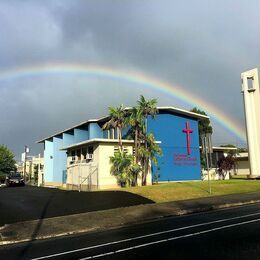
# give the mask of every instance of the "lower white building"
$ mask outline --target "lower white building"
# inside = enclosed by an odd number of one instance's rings
[[[21,162],[17,167],[17,172],[21,173],[26,179],[26,181],[29,181],[39,186],[42,186],[44,183],[44,159],[40,154],[37,156],[27,156],[26,161],[27,162]]]
[[[118,140],[112,139],[97,139],[99,138],[85,141],[65,147],[61,150],[67,150],[67,176],[66,185],[68,189],[79,190],[97,190],[104,189],[115,188],[119,187],[117,180],[110,172],[111,165],[110,161],[110,157],[114,156],[115,152],[118,152]],[[123,148],[126,153],[131,155],[133,154],[134,140],[123,140]],[[151,170],[150,170],[147,177],[147,185],[151,184],[152,180],[151,174]],[[141,178],[137,181],[141,184]]]
[[[208,172],[206,169],[202,169],[202,180],[208,180],[208,173],[209,171],[210,179],[213,180],[223,180],[223,176],[219,174],[217,170],[217,166],[218,160],[222,158],[223,156],[226,157],[232,150],[235,154],[237,150],[237,148],[233,147],[219,147],[215,146],[217,147],[212,147],[213,151],[213,152],[210,159],[209,159],[211,162],[211,166]],[[237,172],[237,166],[235,166],[234,169],[231,170],[230,173],[227,173],[224,179],[226,180],[230,179],[231,176],[236,174]]]
[[[244,152],[236,155],[237,169],[235,175],[241,176],[245,177],[243,176],[251,177],[250,174],[250,163],[249,161],[248,152]]]

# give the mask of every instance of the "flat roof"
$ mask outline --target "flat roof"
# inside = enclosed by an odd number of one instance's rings
[[[209,119],[210,117],[208,116],[196,113],[186,110],[170,106],[164,106],[166,107],[162,106],[164,107],[158,107],[156,108],[160,111],[158,112],[163,111],[167,111],[175,113],[189,116],[194,118],[201,119]]]
[[[74,129],[74,128],[78,128],[88,124],[94,122],[94,123],[101,122],[106,119],[110,117],[107,116],[105,117],[104,117],[97,119],[90,119],[82,122],[73,126],[62,131],[57,132],[54,134],[44,138],[38,141],[36,141],[36,143],[40,143],[44,142],[44,141],[54,137],[70,131]]]
[[[70,131],[74,129],[74,128],[78,128],[93,122],[96,123],[101,123],[109,119],[109,116],[105,116],[98,119],[90,119],[82,122],[64,130],[57,132],[52,135],[46,137],[35,142],[37,143],[41,143],[56,136],[58,136],[62,134]],[[204,119],[209,119],[209,116],[207,116],[196,113],[186,110],[170,106],[164,106],[166,107],[161,106],[163,107],[156,107],[158,108],[160,114],[160,111],[175,113],[188,116],[194,118],[199,119],[197,120]],[[131,107],[127,107],[124,109],[128,110],[132,108]]]
[[[235,156],[239,159],[240,157],[241,159],[244,158],[248,158],[249,156],[248,157],[248,152],[243,152],[238,154]]]
[[[218,146],[214,146],[211,148],[215,151],[227,151],[232,150],[236,150],[239,148],[233,147],[224,147]],[[200,146],[200,149],[202,149],[202,146]]]
[[[213,150],[219,151],[217,150],[221,151],[236,150],[239,148],[235,147],[226,147],[216,146],[211,147],[213,148]]]
[[[72,148],[76,148],[81,146],[83,145],[95,143],[117,143],[118,145],[118,139],[111,139],[99,138],[95,138],[93,139],[84,141],[74,144],[61,148],[60,150],[67,150]],[[122,143],[125,144],[134,144],[134,140],[130,140],[122,139]],[[160,141],[156,141],[157,144],[159,144],[162,142]]]

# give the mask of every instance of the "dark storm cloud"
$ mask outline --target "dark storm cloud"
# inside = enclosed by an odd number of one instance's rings
[[[240,92],[240,72],[259,65],[260,55],[260,39],[258,31],[260,24],[258,17],[260,6],[259,1],[250,1],[250,5],[244,1],[147,1],[106,0],[84,1],[13,1],[0,1],[0,70],[6,70],[16,67],[31,66],[48,63],[79,63],[92,64],[127,70],[136,70],[182,86],[188,91],[203,98],[224,110],[231,117],[243,124],[242,98]],[[157,97],[160,105],[168,105],[189,106],[160,93],[137,86],[133,89],[130,84],[94,79],[79,79],[75,77],[59,77],[48,76],[6,81],[0,80],[0,119],[3,126],[0,130],[0,143],[5,143],[12,147],[16,153],[20,153],[24,142],[31,145],[35,140],[88,118],[102,116],[109,105],[125,104],[132,105],[141,93],[149,97]],[[220,129],[215,135],[215,140],[232,141],[237,138]],[[40,149],[33,146],[36,153]]]

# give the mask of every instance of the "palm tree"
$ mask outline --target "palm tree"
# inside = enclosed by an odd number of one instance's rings
[[[135,168],[133,164],[133,156],[128,154],[121,151],[118,152],[113,155],[115,156],[110,157],[110,162],[112,165],[110,171],[110,173],[116,177],[118,182],[122,187],[126,185],[130,186],[133,182],[134,181],[134,177],[133,175],[134,171],[138,171],[139,170]]]
[[[135,155],[135,162],[136,164],[139,160],[138,159],[138,149],[140,148],[141,140],[141,135],[144,131],[144,122],[142,112],[138,107],[133,107],[128,113],[128,122],[131,127],[132,127],[134,134]]]
[[[140,111],[143,116],[145,120],[145,134],[147,131],[147,119],[149,115],[153,117],[151,118],[155,118],[155,116],[158,112],[157,105],[157,101],[156,99],[146,100],[142,94],[140,97],[140,100],[138,102],[138,106],[140,110]]]
[[[151,160],[156,166],[158,163],[156,156],[158,155],[162,155],[162,151],[160,147],[156,142],[154,135],[152,133],[148,133],[145,138],[147,146],[145,147],[141,147],[139,150],[140,155],[143,167],[142,176],[142,185],[146,185],[146,179],[149,169]]]
[[[149,170],[150,160],[157,164],[156,155],[161,153],[160,147],[156,144],[154,136],[151,134],[147,134],[147,119],[150,115],[153,119],[158,111],[156,106],[157,102],[156,99],[146,100],[141,94],[138,106],[128,110],[125,110],[122,105],[118,107],[109,107],[110,120],[103,125],[103,129],[118,128],[119,152],[109,159],[112,164],[111,171],[112,174],[117,176],[121,180],[125,179],[129,183],[131,179],[131,185],[136,185],[139,172],[142,170],[142,185],[146,185],[146,177]],[[122,128],[130,125],[131,127],[128,132],[134,138],[135,154],[132,158],[132,162],[129,164],[129,157],[123,152],[122,139]]]
[[[156,99],[146,100],[142,94],[139,101],[138,102],[138,108],[144,119],[145,123],[143,131],[143,137],[144,149],[141,149],[140,151],[142,158],[143,172],[142,185],[146,185],[146,177],[148,173],[150,157],[150,154],[148,144],[149,138],[147,134],[148,128],[147,122],[148,116],[152,116],[150,117],[154,118],[158,112],[157,105],[157,101]]]
[[[118,133],[119,148],[121,152],[123,150],[122,139],[122,128],[126,126],[126,112],[122,104],[118,107],[109,107],[109,112],[110,120],[103,125],[103,129],[108,129],[106,130],[113,128],[117,129]]]

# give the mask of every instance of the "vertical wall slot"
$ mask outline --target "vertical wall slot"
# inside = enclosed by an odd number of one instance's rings
[[[254,77],[248,77],[247,79],[248,91],[250,92],[255,90],[254,83]]]

